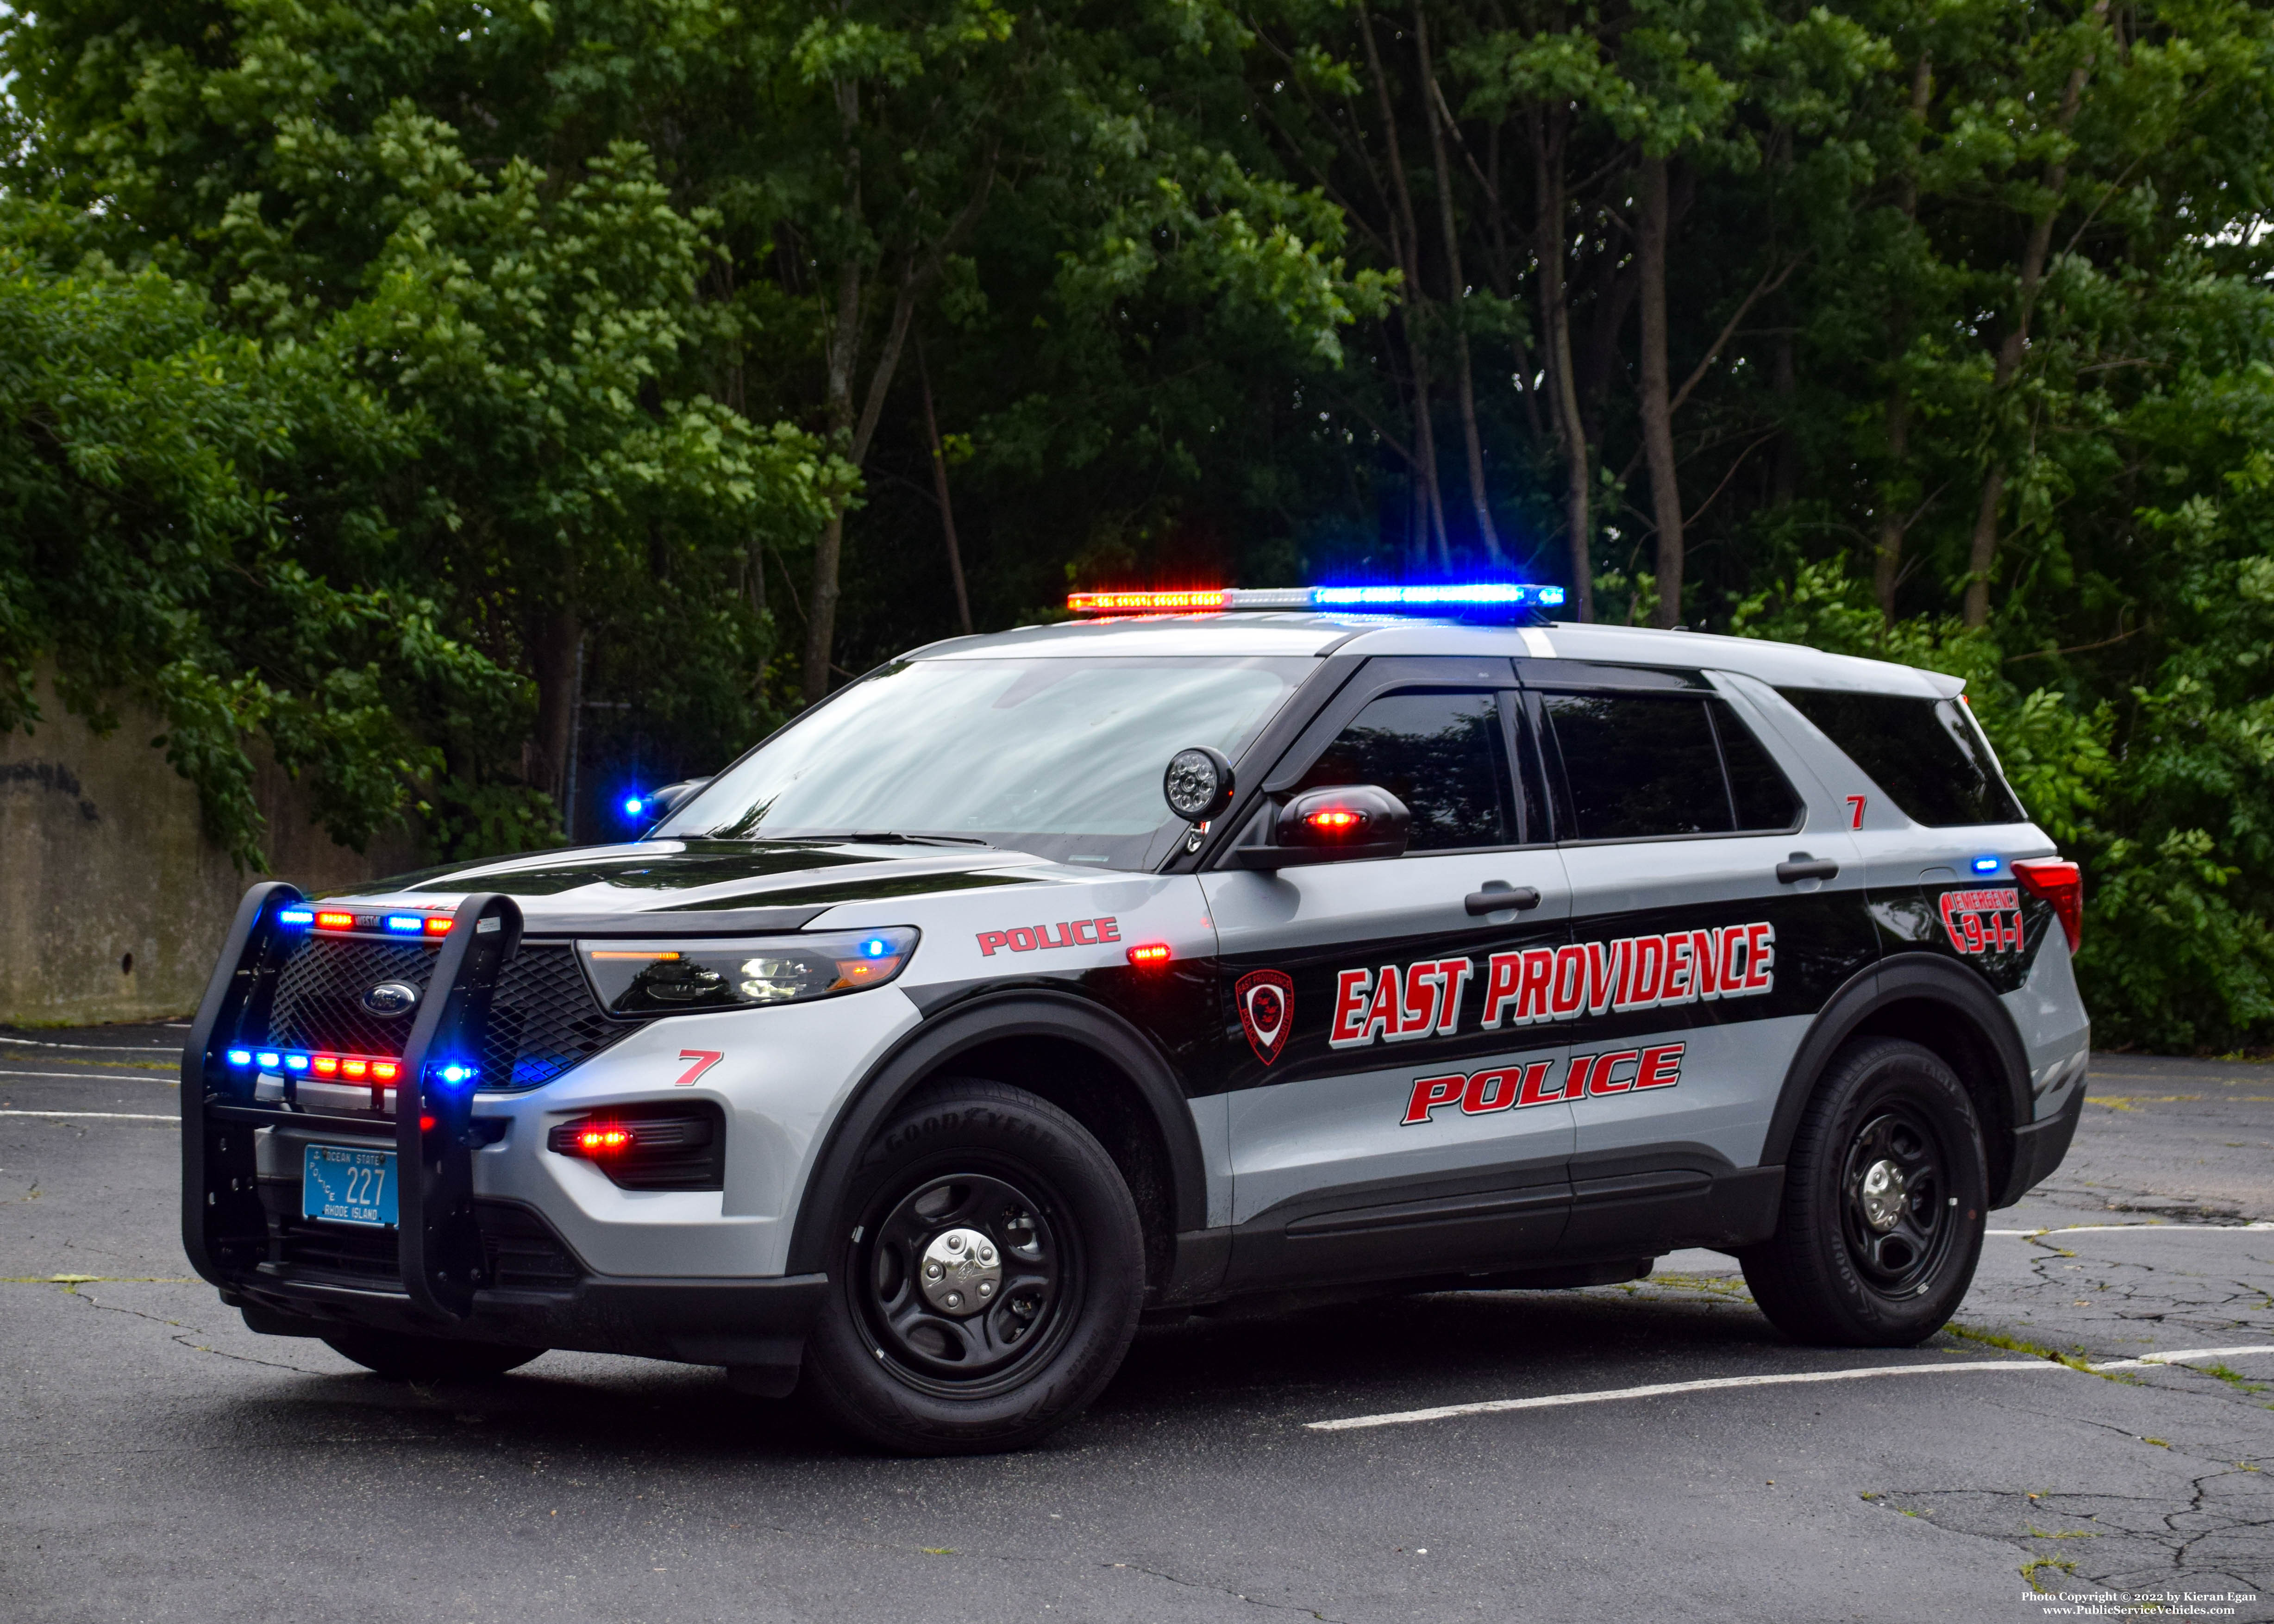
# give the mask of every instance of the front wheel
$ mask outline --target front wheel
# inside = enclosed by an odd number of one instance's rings
[[[1746,1280],[1758,1304],[1780,1328],[1798,1341],[1846,1346],[1909,1346],[1940,1330],[1971,1285],[1987,1219],[1985,1159],[1978,1120],[1963,1084],[1937,1056],[1915,1042],[1875,1038],[1849,1044],[1836,1056],[1802,1116],[1788,1159],[1781,1222],[1773,1238],[1740,1254]]]
[[[843,1427],[883,1447],[916,1454],[968,1453],[1022,1447],[1081,1412],[1114,1376],[1133,1337],[1144,1289],[1144,1240],[1134,1202],[1111,1156],[1077,1121],[1035,1095],[993,1082],[962,1080],[941,1085],[906,1108],[865,1153],[843,1209],[832,1264],[832,1288],[807,1345],[809,1387]]]

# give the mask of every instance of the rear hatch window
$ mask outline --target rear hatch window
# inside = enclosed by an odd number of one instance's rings
[[[1931,827],[2008,823],[2027,819],[1969,715],[1953,700],[1784,687],[1778,691],[1831,739],[1916,823]]]

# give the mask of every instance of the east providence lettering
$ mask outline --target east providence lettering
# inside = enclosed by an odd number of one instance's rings
[[[1759,922],[1492,954],[1486,961],[1480,1030],[1530,1025],[1767,994],[1773,987],[1774,927]],[[1456,958],[1339,971],[1328,1042],[1337,1049],[1453,1034],[1459,1030],[1464,989],[1476,969],[1472,959]]]

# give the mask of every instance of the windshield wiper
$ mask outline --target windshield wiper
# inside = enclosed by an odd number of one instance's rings
[[[799,842],[825,842],[893,844],[966,845],[991,849],[990,843],[980,838],[936,834],[915,834],[887,831],[847,831],[801,834],[794,836],[760,837]]]

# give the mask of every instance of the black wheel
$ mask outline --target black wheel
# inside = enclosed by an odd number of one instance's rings
[[[1144,1242],[1133,1199],[1110,1155],[1077,1121],[1035,1095],[996,1083],[960,1079],[937,1086],[907,1107],[866,1151],[841,1212],[831,1274],[834,1284],[807,1345],[806,1386],[843,1426],[872,1443],[906,1453],[966,1453],[1023,1447],[1080,1412],[1114,1376],[1133,1337],[1144,1289]]]
[[[443,1380],[479,1380],[498,1376],[526,1364],[546,1351],[543,1348],[412,1335],[370,1330],[341,1330],[325,1334],[321,1339],[336,1352],[381,1376],[422,1382]]]
[[[1878,1038],[1852,1043],[1837,1054],[1803,1115],[1788,1158],[1780,1225],[1773,1238],[1741,1254],[1745,1277],[1758,1304],[1778,1327],[1796,1340],[1835,1345],[1908,1347],[1931,1336],[1956,1310],[1973,1278],[1986,1222],[1986,1163],[1977,1117],[1962,1083],[1936,1055],[1915,1043]]]

